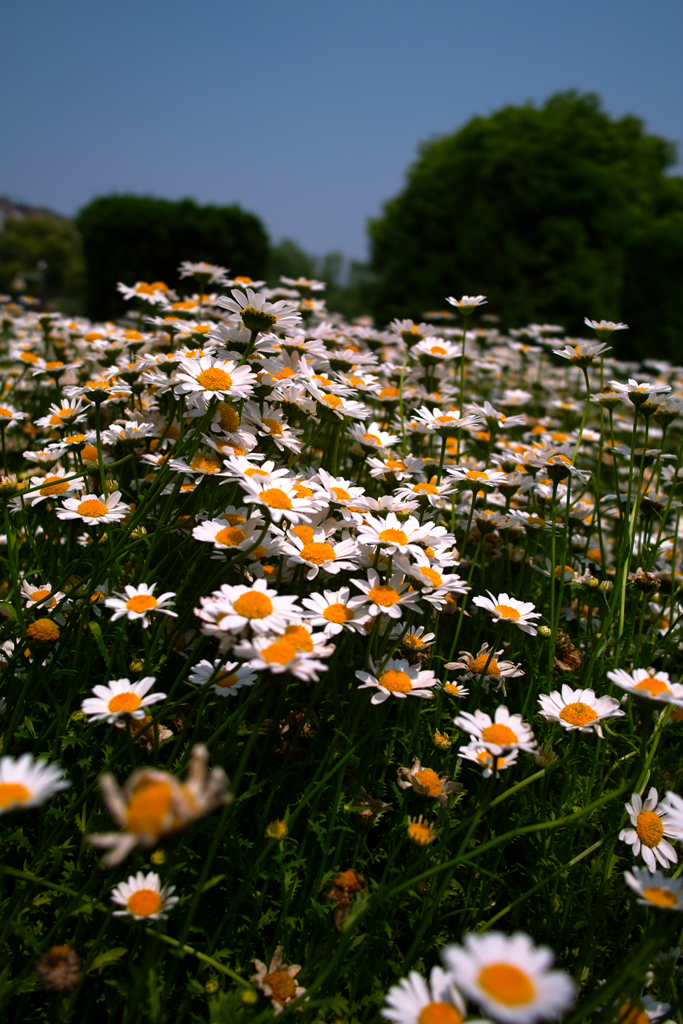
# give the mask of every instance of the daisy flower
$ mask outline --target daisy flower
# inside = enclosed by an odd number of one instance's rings
[[[352,600],[356,606],[363,606],[371,616],[384,615],[397,619],[401,617],[401,609],[414,610],[420,596],[410,589],[407,583],[402,582],[402,573],[395,573],[387,583],[382,583],[379,575],[375,569],[368,569],[367,580],[360,580],[354,579],[350,581],[362,591],[364,596],[358,596]]]
[[[284,629],[290,622],[300,617],[300,610],[297,606],[297,599],[293,596],[278,595],[277,591],[268,589],[266,580],[258,579],[252,586],[223,584],[220,590],[207,597],[201,599],[202,608],[194,612],[205,621],[210,621],[210,615],[205,617],[204,611],[212,612],[217,609],[221,620],[215,624],[220,632],[240,633],[247,625],[258,633],[267,633]]]
[[[447,774],[439,778],[437,773],[431,769],[422,767],[419,759],[415,758],[411,768],[400,767],[397,773],[399,778],[398,787],[404,789],[411,788],[420,795],[436,799],[442,807],[447,806],[448,796],[451,792],[462,789],[462,784],[455,782],[449,782]]]
[[[461,746],[458,750],[458,756],[462,759],[474,762],[479,768],[483,768],[482,776],[486,779],[495,773],[496,778],[500,778],[500,771],[508,769],[518,760],[518,750],[514,749],[509,751],[504,757],[491,754],[487,748],[475,743]]]
[[[683,911],[683,879],[673,877],[669,878],[659,869],[651,871],[644,868],[634,867],[633,872],[625,871],[624,876],[627,883],[640,897],[637,902],[645,906],[655,907],[667,910]]]
[[[113,911],[113,916],[130,916],[137,920],[164,920],[167,916],[167,912],[177,903],[179,898],[172,895],[176,886],[161,887],[161,878],[154,872],[144,873],[140,871],[114,888],[111,893],[112,901],[125,909]]]
[[[455,697],[460,699],[469,695],[470,690],[459,683],[449,682],[444,682],[443,687],[444,691]]]
[[[273,522],[280,523],[283,518],[294,524],[309,520],[319,507],[315,501],[308,497],[300,497],[294,479],[281,477],[274,481],[271,477],[245,476],[238,481],[246,493],[244,499],[246,503],[266,506]]]
[[[489,597],[475,596],[472,602],[477,606],[491,613],[495,621],[508,621],[515,625],[523,631],[533,636],[537,635],[537,631],[531,620],[541,618],[540,613],[535,612],[533,603],[519,601],[502,592],[497,598],[488,590]]]
[[[368,424],[360,424],[348,430],[348,436],[362,446],[368,449],[384,448],[388,448],[394,445],[399,439],[399,435],[395,435],[384,429],[383,430],[377,422],[373,421]]]
[[[421,555],[423,550],[418,543],[430,537],[430,532],[435,524],[429,523],[422,526],[415,517],[410,516],[403,522],[391,511],[384,520],[375,517],[371,515],[366,516],[357,533],[357,539],[359,543],[373,547],[382,547],[388,555],[405,554]]]
[[[610,346],[596,342],[581,342],[574,346],[568,344],[562,349],[553,349],[554,354],[568,360],[574,365],[581,367],[589,366],[593,363],[595,359],[610,350]]]
[[[536,745],[532,729],[525,724],[521,716],[517,714],[511,715],[507,707],[502,705],[496,708],[493,721],[489,715],[479,710],[472,713],[464,712],[453,721],[456,726],[471,735],[476,742],[486,747],[492,754],[500,755],[512,750],[517,749],[532,753]]]
[[[182,358],[174,376],[175,380],[179,381],[174,390],[177,397],[187,396],[192,405],[200,404],[207,408],[210,401],[217,399],[224,400],[229,397],[246,398],[250,396],[256,383],[256,377],[248,367],[240,366],[233,360],[218,360],[209,355],[204,355],[199,358]]]
[[[107,496],[103,495],[84,494],[77,498],[67,498],[63,503],[62,507],[56,510],[57,517],[64,520],[79,519],[90,525],[96,525],[121,521],[129,513],[130,505],[120,502],[121,492],[115,491]]]
[[[235,648],[235,653],[241,658],[245,659],[249,668],[257,672],[268,671],[277,675],[288,673],[303,681],[318,681],[318,672],[327,671],[326,665],[301,648],[295,636],[290,637],[284,633],[279,635],[261,635],[253,637],[250,641],[242,641]]]
[[[83,478],[68,472],[61,467],[55,469],[53,473],[43,477],[36,476],[30,478],[31,489],[25,494],[25,498],[32,507],[45,499],[54,498],[70,498],[76,490],[80,490],[83,485]]]
[[[312,540],[304,542],[293,532],[291,540],[281,543],[281,551],[288,556],[289,564],[302,564],[307,566],[306,577],[309,581],[315,578],[320,570],[335,576],[339,571],[357,569],[357,564],[355,556],[358,549],[356,541],[347,533],[343,534],[341,541],[335,543],[334,539],[328,536],[324,529],[314,530]]]
[[[275,1015],[279,1014],[283,1009],[287,1005],[304,994],[306,990],[296,983],[295,979],[301,968],[300,964],[285,966],[283,959],[283,947],[278,945],[268,967],[257,958],[252,961],[258,972],[249,979],[257,983],[260,990],[271,1002]]]
[[[655,871],[658,862],[665,868],[678,861],[676,852],[664,836],[683,841],[683,809],[674,808],[670,802],[663,801],[659,804],[657,790],[651,787],[645,802],[637,792],[632,795],[631,802],[625,805],[633,827],[621,830],[618,838],[633,847],[634,856],[641,856],[650,870]]]
[[[83,700],[81,709],[90,722],[104,721],[111,724],[124,714],[128,714],[134,719],[143,719],[145,715],[144,708],[165,699],[167,695],[160,692],[149,694],[148,692],[156,681],[156,677],[144,677],[133,684],[126,678],[109,681],[106,685],[96,685],[91,692],[96,696]]]
[[[255,333],[262,333],[274,330],[292,331],[301,323],[301,316],[296,307],[282,300],[273,303],[267,300],[265,296],[254,292],[251,288],[247,288],[246,293],[237,289],[231,290],[232,298],[220,295],[215,304],[230,311],[229,322],[234,325],[244,324],[246,328]]]
[[[462,415],[458,409],[451,409],[447,411],[431,410],[428,406],[423,406],[414,413],[417,417],[417,426],[427,431],[436,433],[442,437],[453,435],[460,429],[476,425],[481,425],[481,420],[475,415],[470,414]]]
[[[469,678],[478,678],[486,670],[483,682],[486,688],[493,680],[498,683],[497,689],[502,687],[505,693],[505,679],[523,676],[525,672],[517,665],[511,661],[499,660],[500,656],[504,653],[503,649],[493,652],[488,644],[483,644],[476,656],[466,651],[460,651],[458,661],[446,663],[443,668],[464,672]]]
[[[635,696],[653,700],[659,702],[671,703],[683,707],[683,684],[670,682],[668,673],[652,668],[647,670],[643,669],[636,669],[631,673],[621,669],[608,672],[607,677],[618,686]]]
[[[3,430],[16,425],[22,420],[26,418],[27,413],[16,410],[13,406],[0,403],[0,426]]]
[[[121,790],[112,774],[106,772],[99,780],[103,798],[112,816],[121,828],[120,832],[88,835],[87,840],[93,846],[110,850],[103,860],[105,867],[112,867],[124,860],[136,845],[151,847],[157,844],[162,837],[177,831],[217,807],[231,802],[233,798],[227,777],[221,768],[215,767],[207,774],[208,750],[202,745],[195,745],[192,749],[190,764],[185,782],[180,782],[176,777],[165,771],[144,768],[135,770]]]
[[[66,595],[59,591],[52,592],[51,584],[47,584],[34,586],[23,580],[21,588],[22,595],[26,600],[27,606],[42,604],[42,610],[49,609],[53,609],[58,603],[64,599]]]
[[[599,337],[610,337],[613,332],[619,330],[628,329],[628,324],[609,321],[603,319],[599,321],[590,319],[585,317],[583,323],[595,330]]]
[[[56,764],[50,764],[44,759],[35,760],[28,752],[16,759],[10,756],[0,757],[0,814],[17,809],[28,809],[42,804],[57,792],[70,787],[71,783],[65,779],[62,768]]]
[[[548,695],[540,695],[538,701],[541,706],[541,713],[548,720],[558,722],[566,729],[587,732],[595,731],[602,739],[603,734],[600,722],[605,719],[624,716],[625,712],[620,709],[619,701],[609,696],[597,697],[593,689],[581,689],[573,690],[568,684],[564,684],[561,691],[554,691]]]
[[[467,466],[447,468],[448,474],[461,484],[463,488],[470,490],[477,491],[483,488],[488,487],[492,488],[506,482],[506,474],[498,470],[494,470],[490,469],[484,470],[475,469]]]
[[[463,295],[459,300],[453,297],[446,297],[446,301],[452,306],[456,308],[461,312],[463,316],[468,316],[478,307],[483,304],[487,304],[487,299],[484,295],[472,296]]]
[[[436,966],[431,969],[429,984],[417,971],[411,971],[407,977],[402,979],[388,990],[385,997],[385,1006],[380,1012],[383,1017],[398,1024],[462,1024],[466,1014],[465,1005],[462,997],[455,987],[452,977],[440,967]]]
[[[128,585],[124,587],[124,593],[113,597],[107,597],[104,603],[106,607],[114,610],[111,621],[115,621],[125,615],[129,621],[140,620],[143,628],[147,628],[149,624],[149,615],[159,611],[176,618],[178,614],[165,606],[171,603],[171,598],[175,597],[175,592],[166,592],[158,597],[154,597],[154,591],[157,584],[143,584],[136,586]]]
[[[436,840],[436,829],[428,822],[423,820],[423,814],[415,818],[408,817],[406,822],[407,832],[407,836],[409,840],[419,846],[425,846],[430,845]]]
[[[346,629],[355,632],[363,633],[365,624],[370,620],[370,616],[352,603],[349,587],[343,587],[336,592],[326,590],[321,593],[313,593],[308,597],[302,598],[302,603],[308,612],[304,613],[311,625],[317,627],[323,627],[323,633],[329,637],[337,635]]]
[[[237,662],[223,662],[220,658],[211,662],[207,660],[201,660],[193,668],[188,678],[189,683],[201,686],[211,684],[215,693],[223,697],[231,696],[241,688],[253,685],[258,675],[247,666],[241,665]]]
[[[202,522],[193,528],[192,535],[194,539],[205,542],[212,543],[217,550],[224,551],[232,548],[243,551],[252,546],[263,530],[263,522],[255,518],[248,522],[243,520],[241,525],[232,525],[223,518]]]
[[[419,665],[410,665],[406,659],[389,659],[378,674],[372,659],[369,661],[371,672],[356,671],[355,676],[363,683],[358,689],[372,688],[376,690],[371,699],[372,704],[382,703],[392,696],[403,699],[410,695],[423,698],[430,698],[437,681],[433,671],[420,669]]]
[[[529,936],[521,932],[508,936],[498,931],[489,931],[482,935],[472,934],[465,935],[462,945],[447,945],[442,952],[442,957],[457,987],[486,1013],[504,1024],[533,1024],[538,1020],[559,1016],[574,1004],[576,987],[570,976],[564,972],[550,970],[554,957],[552,950],[544,946],[536,947]]]

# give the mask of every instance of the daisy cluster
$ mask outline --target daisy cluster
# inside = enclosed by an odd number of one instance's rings
[[[112,870],[129,856],[165,858],[165,845],[214,810],[219,821],[207,873],[235,802],[225,767],[254,798],[281,801],[295,818],[319,783],[291,794],[282,779],[323,736],[330,779],[340,768],[331,825],[342,806],[355,827],[377,826],[394,811],[386,789],[406,810],[397,829],[426,880],[428,857],[447,864],[452,840],[464,866],[483,818],[495,845],[506,832],[486,819],[489,808],[498,814],[511,776],[513,796],[542,779],[548,830],[590,821],[616,793],[622,819],[604,824],[610,846],[645,861],[619,876],[652,911],[683,910],[683,886],[667,875],[683,837],[683,799],[656,753],[669,749],[683,714],[680,623],[682,451],[674,422],[683,409],[683,369],[651,360],[643,368],[611,357],[611,342],[625,324],[585,319],[597,339],[566,338],[558,325],[535,324],[503,334],[482,296],[447,297],[448,310],[378,328],[364,318],[350,324],[326,308],[322,281],[284,278],[275,288],[211,264],[183,262],[177,291],[160,281],[118,285],[131,310],[121,322],[96,323],[1,299],[2,581],[3,755],[0,761],[0,814],[14,814],[65,796],[85,761],[62,768],[78,738],[106,757],[91,764],[116,831],[98,832],[75,819]],[[530,1024],[568,1012],[577,994],[568,974],[551,969],[553,953],[526,934],[485,930],[445,944],[429,977],[413,970],[387,990],[383,1016],[399,1024],[462,1024],[469,1003],[503,1024]],[[140,869],[108,890],[116,917],[162,922],[183,897],[161,872]],[[251,979],[276,1013],[307,995],[277,938]],[[354,927],[372,896],[363,874],[339,871],[331,890],[338,931]],[[262,828],[259,842],[286,848],[288,817]],[[568,795],[576,765],[591,764],[579,796]],[[471,790],[480,795],[465,826],[461,816]],[[566,789],[552,790],[554,771],[571,773]],[[377,778],[347,781],[372,762]],[[385,746],[363,760],[368,739]]]

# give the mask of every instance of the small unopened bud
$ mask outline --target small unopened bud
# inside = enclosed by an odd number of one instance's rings
[[[253,989],[249,988],[244,988],[241,993],[241,1001],[246,1004],[251,1005],[255,1004],[258,1000],[258,995]]]
[[[545,638],[549,638],[552,634],[552,630],[548,626],[542,625],[538,627],[538,633]]]
[[[288,829],[286,821],[280,820],[275,820],[267,826],[265,834],[267,838],[279,841],[281,841],[285,839],[288,833]]]

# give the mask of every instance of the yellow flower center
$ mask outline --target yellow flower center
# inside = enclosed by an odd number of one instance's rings
[[[81,452],[81,456],[84,461],[93,461],[97,460],[98,456],[97,448],[93,445],[85,445]]]
[[[351,500],[351,497],[347,490],[341,487],[335,487],[330,488],[332,492],[338,500]]]
[[[438,494],[438,489],[434,484],[422,482],[413,486],[413,492],[418,493],[432,494],[434,495]],[[433,1005],[439,1005],[450,1006],[450,1004],[443,1003],[445,1004],[430,1004]]]
[[[669,692],[669,686],[665,681],[655,677],[644,679],[635,684],[634,688],[638,690],[645,690],[653,696],[655,696],[663,692]]]
[[[649,1024],[649,1018],[645,1011],[629,1003],[625,1003],[620,1008],[617,1015],[617,1020],[618,1024]]]
[[[293,624],[286,627],[283,637],[286,643],[291,645],[297,651],[313,652],[313,642],[310,634],[306,628],[302,625],[295,625]]]
[[[247,521],[244,517],[238,514],[224,513],[218,518],[221,518],[228,522],[230,526],[234,527]]]
[[[396,470],[401,471],[405,471],[406,467],[404,462],[401,460],[387,459],[385,463],[386,467],[390,470],[394,471]]]
[[[364,440],[373,442],[378,445],[381,445],[381,440],[376,434],[368,433],[363,435]]]
[[[82,443],[85,439],[85,435],[81,434],[74,434],[76,435],[71,435],[64,438],[64,443]]]
[[[322,397],[322,402],[335,409],[343,404],[343,399],[335,395],[326,395]]]
[[[443,582],[442,576],[435,570],[430,567],[421,566],[420,569],[421,574],[429,581],[431,585],[435,587],[440,586]]]
[[[531,1002],[534,997],[534,988],[527,974],[512,964],[500,963],[495,963],[486,966],[480,973],[478,980],[480,987],[491,997],[506,1006],[520,1006]]]
[[[296,982],[286,970],[281,970],[266,975],[263,980],[263,984],[268,986],[271,990],[273,1000],[281,1006],[283,1006],[295,997],[296,989]]]
[[[234,686],[239,680],[237,673],[220,672],[215,678],[213,682],[216,687],[229,689]]]
[[[216,391],[227,390],[231,388],[233,383],[232,377],[225,371],[217,367],[211,367],[199,373],[196,379],[199,384],[207,391]]]
[[[458,684],[450,683],[446,683],[443,688],[449,693],[455,696],[461,696],[461,688]]]
[[[227,527],[218,531],[214,539],[218,543],[228,546],[236,546],[246,540],[246,535],[241,529],[234,527]]]
[[[664,835],[664,827],[660,817],[654,811],[643,811],[637,817],[636,827],[636,832],[643,845],[652,848],[658,846]]]
[[[56,623],[46,618],[40,618],[29,625],[26,631],[26,635],[28,639],[44,643],[54,642],[59,638],[60,634],[59,628]]]
[[[236,410],[226,403],[221,402],[218,407],[220,420],[220,428],[227,433],[234,433],[238,428],[240,424],[240,417]]]
[[[426,822],[413,821],[408,825],[408,837],[414,842],[419,845],[427,845],[431,843],[435,836],[433,828]]]
[[[380,400],[384,399],[387,400],[394,400],[399,397],[399,393],[397,388],[391,387],[386,387],[380,391],[379,396]]]
[[[669,890],[656,887],[648,887],[643,890],[644,897],[655,905],[665,907],[671,907],[676,905],[678,901],[675,895]]]
[[[161,897],[158,892],[148,889],[140,889],[135,892],[128,898],[127,905],[128,910],[134,915],[138,917],[147,917],[157,913],[161,910],[163,903]]]
[[[316,565],[320,565],[326,562],[336,560],[336,555],[333,547],[327,543],[315,542],[304,544],[300,554],[301,558]]]
[[[260,496],[262,501],[270,507],[282,510],[291,510],[293,506],[291,500],[283,490],[278,488],[270,488],[262,491]]]
[[[30,596],[30,601],[37,602],[41,601],[50,595],[51,591],[48,589],[41,589],[33,592]]]
[[[389,543],[403,545],[407,544],[408,540],[407,534],[403,531],[397,529],[389,528],[379,532],[379,538],[386,543]]]
[[[488,480],[488,476],[486,472],[482,471],[471,470],[466,473],[466,478],[474,480]]]
[[[65,482],[58,476],[45,477],[44,484],[40,489],[40,494],[43,496],[49,496],[63,493],[69,490],[70,486],[68,482]]]
[[[193,458],[190,467],[192,470],[206,473],[213,473],[221,469],[221,464],[220,460],[215,459],[208,455],[204,454],[199,454]]]
[[[124,712],[130,713],[136,710],[141,706],[142,700],[137,694],[129,691],[116,695],[109,701],[108,706],[109,711],[113,713]]]
[[[172,808],[172,791],[171,786],[167,781],[154,781],[144,782],[136,788],[127,804],[125,819],[126,830],[133,834],[144,833],[157,837],[164,832],[180,825],[174,821],[169,825],[166,820]]]
[[[293,528],[292,532],[301,540],[303,544],[308,544],[313,541],[314,531],[313,527],[305,524],[299,524]]]
[[[314,491],[300,483],[299,483],[293,485],[294,492],[298,498],[313,497]]]
[[[81,516],[93,518],[99,518],[105,516],[109,510],[105,503],[97,499],[89,499],[78,504],[77,511]]]
[[[419,1015],[417,1024],[462,1024],[463,1019],[461,1014],[452,1004],[445,1002],[432,1002],[423,1007]]]
[[[343,624],[353,619],[355,614],[345,605],[341,603],[336,603],[327,606],[322,613],[323,618],[334,623]]]
[[[521,613],[516,609],[507,605],[495,605],[495,611],[497,611],[501,618],[515,621],[521,617]]]
[[[400,599],[400,595],[393,587],[380,585],[370,589],[368,595],[372,602],[382,607],[388,607],[397,603]]]
[[[392,669],[385,672],[379,677],[378,681],[381,687],[392,692],[406,693],[411,692],[413,688],[410,676],[404,671]]]
[[[443,786],[437,774],[431,769],[425,768],[414,774],[415,778],[418,782],[423,794],[430,797],[437,797],[443,795]]]
[[[156,598],[150,594],[139,594],[132,597],[126,601],[126,609],[138,613],[143,613],[148,610],[155,607],[158,603]]]
[[[567,704],[560,712],[559,717],[571,725],[580,726],[584,726],[597,719],[597,714],[591,707],[584,703],[580,702]]]
[[[270,418],[262,418],[261,423],[267,428],[270,435],[283,435],[284,431],[281,425],[277,420]]]
[[[503,746],[517,743],[517,737],[513,730],[504,724],[499,723],[495,723],[487,727],[482,732],[482,738],[485,742]]]
[[[468,667],[474,673],[482,673],[486,667],[488,660],[488,655],[480,655],[471,661]],[[501,675],[500,669],[498,663],[495,658],[492,658],[486,670],[487,676],[498,677]]]
[[[31,793],[23,784],[10,782],[0,783],[0,808],[6,808],[15,803],[23,804],[30,799]]]
[[[287,640],[282,639],[273,643],[261,651],[261,658],[268,663],[275,663],[285,666],[296,657],[296,647]]]
[[[233,607],[236,614],[249,619],[262,619],[273,613],[273,605],[271,599],[266,595],[258,591],[251,591],[241,595],[233,603]]]

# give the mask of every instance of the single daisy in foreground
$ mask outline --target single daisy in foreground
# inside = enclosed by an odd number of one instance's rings
[[[601,720],[624,716],[625,712],[620,707],[619,701],[609,696],[597,697],[593,689],[581,689],[573,690],[568,684],[564,684],[561,691],[554,691],[548,695],[540,695],[538,701],[541,706],[541,714],[548,720],[558,722],[566,729],[587,732],[594,731],[602,738]]]
[[[495,773],[496,778],[500,778],[500,771],[508,769],[518,760],[518,750],[514,749],[502,756],[492,754],[486,747],[475,743],[461,746],[458,750],[458,756],[463,759],[474,762],[478,767],[483,768],[482,776],[486,779]]]
[[[268,968],[258,959],[252,960],[258,972],[249,979],[255,982],[266,997],[270,998],[275,1014],[279,1014],[285,1006],[305,993],[305,989],[297,985],[295,978],[301,969],[301,965],[284,965],[282,946],[277,946]]]
[[[435,828],[421,816],[414,818],[408,817],[406,822],[407,832],[407,836],[409,840],[419,846],[431,845],[435,841],[437,833]]]
[[[228,697],[237,692],[240,688],[253,685],[258,675],[249,666],[241,665],[237,662],[223,662],[220,658],[212,662],[203,659],[194,666],[189,676],[189,682],[196,685],[202,685],[211,684],[215,693],[223,697]]]
[[[491,682],[497,682],[496,690],[502,688],[505,693],[505,679],[524,675],[524,670],[513,662],[501,659],[504,650],[492,651],[489,645],[485,643],[481,647],[476,656],[467,651],[461,651],[457,661],[446,663],[443,667],[450,670],[458,670],[463,672],[470,678],[478,678],[483,675],[483,685],[486,692]]]
[[[176,886],[161,887],[161,878],[154,872],[150,872],[146,875],[140,871],[135,875],[130,877],[112,890],[111,900],[125,909],[113,911],[113,916],[130,916],[137,920],[164,920],[167,916],[167,911],[178,902],[178,897],[172,895]]]
[[[490,753],[499,756],[512,750],[521,750],[532,753],[537,744],[532,730],[518,714],[511,715],[507,707],[502,705],[496,709],[493,721],[489,715],[479,710],[472,713],[464,712],[454,719],[454,724],[459,728],[469,733],[476,742],[484,746]]]
[[[16,759],[10,756],[0,757],[0,814],[17,809],[27,809],[42,804],[57,792],[69,787],[71,783],[64,778],[63,771],[59,765],[49,763],[43,759],[34,760],[30,754],[26,753]]]
[[[678,861],[677,854],[665,837],[683,840],[683,813],[666,801],[659,802],[657,791],[653,786],[644,802],[638,793],[633,794],[630,802],[625,805],[633,827],[621,830],[618,838],[633,847],[634,856],[641,856],[650,870],[655,871],[658,862],[665,868]]]
[[[325,590],[321,593],[313,593],[302,599],[302,603],[308,611],[303,614],[313,627],[323,627],[323,633],[330,637],[338,634],[345,630],[356,632],[363,632],[363,627],[369,621],[370,616],[353,604],[348,587],[343,587],[336,591]]]
[[[56,510],[57,518],[65,520],[80,519],[85,523],[90,525],[117,522],[125,518],[131,507],[127,504],[120,502],[121,492],[115,491],[107,496],[88,494],[75,498],[67,498],[63,503],[62,507]]]
[[[683,879],[677,878],[668,878],[663,872],[658,869],[652,872],[644,868],[634,867],[633,872],[625,871],[624,876],[627,883],[640,897],[637,902],[646,906],[653,906],[667,910],[683,911]]]
[[[156,681],[155,677],[144,677],[133,684],[126,678],[109,681],[106,685],[96,685],[91,692],[96,696],[83,700],[81,708],[90,722],[106,720],[109,724],[115,721],[126,713],[135,719],[143,719],[145,715],[144,708],[165,699],[167,694],[159,692],[150,694],[148,692]]]
[[[496,597],[489,591],[489,597],[475,596],[472,602],[478,607],[490,612],[495,621],[508,621],[530,635],[534,636],[538,633],[531,620],[540,618],[540,613],[534,611],[534,603],[519,601],[511,597],[506,593],[501,593]]]
[[[175,596],[175,592],[167,592],[156,598],[153,593],[157,584],[140,584],[136,587],[130,585],[124,586],[124,593],[117,596],[107,598],[104,603],[106,607],[114,610],[111,621],[115,621],[125,615],[129,621],[141,620],[141,625],[146,629],[149,625],[149,614],[160,611],[173,617],[177,617],[177,613],[166,607]]]
[[[642,669],[635,669],[631,674],[623,669],[618,669],[607,673],[608,678],[617,685],[634,696],[661,702],[672,703],[683,707],[683,684],[670,682],[668,673],[653,668],[648,670]]]
[[[462,789],[462,784],[455,782],[449,782],[447,774],[439,778],[437,773],[431,769],[422,767],[419,759],[415,758],[413,763],[412,768],[400,767],[397,774],[399,778],[398,786],[403,789],[411,788],[420,795],[436,799],[442,807],[447,806],[449,793]]]
[[[411,971],[408,977],[402,979],[388,990],[385,997],[386,1006],[380,1011],[383,1017],[398,1024],[461,1024],[465,1017],[465,1005],[462,997],[455,987],[452,977],[439,966],[432,968],[428,983],[417,971]]]
[[[363,683],[358,689],[373,688],[377,691],[372,697],[371,704],[380,704],[392,696],[403,699],[410,695],[425,698],[432,697],[432,688],[438,683],[432,670],[420,670],[419,665],[410,665],[406,659],[389,659],[381,672],[376,676],[377,669],[370,658],[370,672],[356,671],[355,676]]]
[[[408,584],[403,581],[403,573],[396,573],[384,584],[375,569],[368,569],[367,580],[352,579],[351,582],[363,592],[364,596],[353,599],[355,604],[359,605],[373,617],[383,614],[396,619],[401,617],[401,607],[408,611],[414,611],[419,595],[409,588]]]
[[[491,931],[481,935],[469,934],[464,937],[463,945],[447,945],[442,952],[442,957],[458,989],[498,1021],[508,1024],[530,1024],[541,1019],[559,1016],[573,1005],[575,998],[575,984],[566,972],[549,970],[555,956],[548,947],[536,947],[529,936],[521,932],[508,936],[499,932]]]

